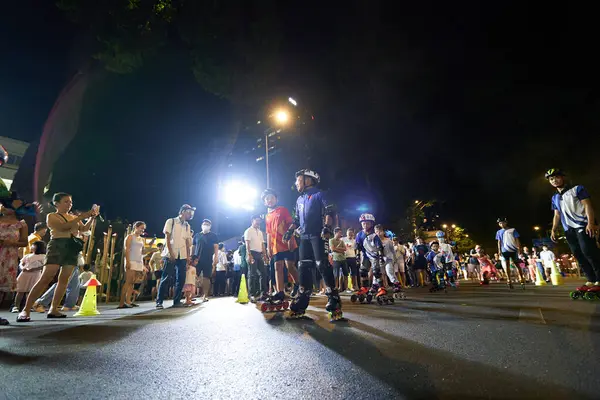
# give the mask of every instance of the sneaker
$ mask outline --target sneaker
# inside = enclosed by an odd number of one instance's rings
[[[19,311],[20,311],[18,307],[14,307],[11,309],[11,313],[19,313]]]
[[[174,303],[172,306],[172,308],[180,308],[185,306],[181,303]]]
[[[160,310],[164,309],[163,305],[161,304],[156,304],[156,309],[160,309]]]

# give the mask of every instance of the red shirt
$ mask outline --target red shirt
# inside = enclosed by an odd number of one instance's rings
[[[291,240],[291,246],[288,247],[287,243],[283,242],[283,236],[289,227],[294,222],[288,210],[282,206],[278,206],[266,215],[266,231],[268,235],[268,245],[273,255],[282,252],[295,250],[297,246],[295,240]]]

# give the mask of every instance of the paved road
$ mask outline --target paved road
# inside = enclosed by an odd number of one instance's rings
[[[252,305],[239,305],[231,298],[220,298],[190,309],[166,309],[158,312],[148,303],[135,310],[102,309],[102,316],[59,321],[46,320],[42,314],[35,314],[33,323],[0,328],[0,398],[130,399],[134,398],[289,399],[516,398],[599,398],[597,362],[599,358],[600,332],[599,302],[572,301],[567,297],[568,289],[576,286],[574,281],[562,287],[546,287],[509,291],[502,285],[483,287],[466,284],[448,294],[411,290],[407,301],[389,306],[343,304],[349,322],[329,323],[324,309],[325,299],[316,297],[308,311],[314,321],[287,321],[278,314],[262,314]],[[15,314],[1,313],[12,321]]]

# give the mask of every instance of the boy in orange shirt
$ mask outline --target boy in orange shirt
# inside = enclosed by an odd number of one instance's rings
[[[297,247],[296,241],[292,239],[289,244],[283,240],[283,236],[286,232],[288,228],[293,222],[291,215],[285,207],[277,205],[277,193],[272,189],[266,189],[261,196],[263,202],[268,208],[268,212],[265,219],[267,238],[267,255],[274,260],[276,289],[276,293],[271,297],[271,301],[283,301],[285,284],[284,277],[284,262],[289,273],[294,281],[294,288],[290,297],[296,297],[298,290],[298,273],[295,260],[294,251]]]

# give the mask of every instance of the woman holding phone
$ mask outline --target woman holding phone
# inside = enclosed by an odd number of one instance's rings
[[[53,197],[53,203],[57,211],[47,215],[47,225],[50,231],[51,237],[47,247],[46,262],[41,276],[28,295],[25,307],[17,318],[17,322],[29,322],[31,308],[34,302],[49,285],[56,273],[60,271],[56,289],[46,318],[66,318],[66,315],[59,312],[58,307],[61,300],[64,295],[69,278],[77,264],[79,254],[82,249],[77,240],[80,233],[89,231],[94,218],[98,215],[98,206],[94,205],[92,209],[77,216],[70,213],[73,203],[71,195],[64,193],[56,193]],[[86,225],[81,221],[88,219]]]

